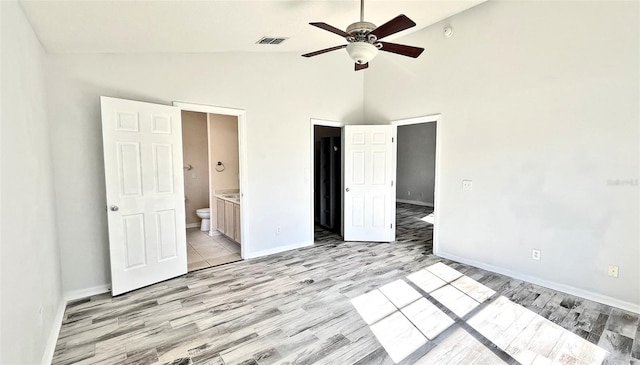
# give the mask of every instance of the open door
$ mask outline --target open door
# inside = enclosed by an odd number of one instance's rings
[[[352,125],[344,127],[344,241],[359,241],[390,242],[395,240],[395,198],[396,194],[394,185],[395,175],[395,142],[397,127],[390,125]]]
[[[187,273],[186,238],[182,157],[181,115],[180,108],[106,97],[101,97],[104,157],[112,286],[112,295],[117,295]]]

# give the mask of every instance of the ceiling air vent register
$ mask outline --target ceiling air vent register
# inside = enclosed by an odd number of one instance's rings
[[[262,37],[261,39],[256,42],[256,44],[270,44],[275,45],[280,44],[289,38],[283,37]]]

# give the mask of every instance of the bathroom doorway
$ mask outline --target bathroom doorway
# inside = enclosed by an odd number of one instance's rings
[[[318,242],[329,238],[341,237],[342,229],[342,174],[343,170],[342,151],[342,126],[335,122],[312,120],[313,172],[313,241]]]
[[[438,172],[437,167],[439,154],[438,131],[440,115],[413,118],[390,123],[397,126],[396,203],[396,225],[397,235],[413,241],[425,242],[425,249],[433,251],[435,227],[435,211],[437,207],[437,182]]]
[[[208,215],[202,210],[209,207],[209,160],[207,122],[207,114],[183,110],[181,113],[182,121],[183,160],[185,195],[185,215],[187,228],[199,228],[202,226],[204,231],[209,231],[209,220],[202,222],[202,216]]]
[[[184,170],[187,253],[188,272],[242,260],[242,226],[240,176],[239,122],[238,116],[195,111],[182,108],[182,125]]]

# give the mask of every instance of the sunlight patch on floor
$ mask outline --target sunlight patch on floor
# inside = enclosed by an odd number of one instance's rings
[[[430,213],[430,214],[422,218],[421,219],[421,220],[431,224],[435,224],[435,218],[434,213]]]
[[[480,341],[490,342],[503,352],[500,356],[514,359],[523,365],[546,364],[601,364],[608,352],[571,332],[502,296],[490,300],[496,292],[443,263],[437,263],[424,269],[408,275],[406,279],[426,294],[421,293],[404,280],[397,280],[353,299],[352,304],[367,324],[393,361],[398,363],[430,341],[436,340],[437,345],[417,360],[416,364],[433,364],[445,362],[462,363],[505,363],[497,354]],[[452,326],[456,323],[456,319],[464,322],[474,330],[465,329],[462,325],[447,331]],[[441,304],[450,314],[437,307],[436,302]],[[437,338],[446,331],[443,338]]]

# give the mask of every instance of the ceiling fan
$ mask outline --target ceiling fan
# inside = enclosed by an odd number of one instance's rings
[[[355,71],[361,70],[367,68],[369,61],[375,57],[380,50],[414,58],[416,58],[425,50],[422,48],[380,41],[380,39],[415,26],[417,24],[403,14],[399,15],[386,23],[378,27],[371,23],[364,21],[364,0],[361,0],[360,21],[352,24],[344,31],[322,22],[313,22],[309,24],[336,34],[345,38],[348,44],[333,47],[301,55],[304,57],[311,57],[332,51],[346,48],[348,54],[355,61]]]

